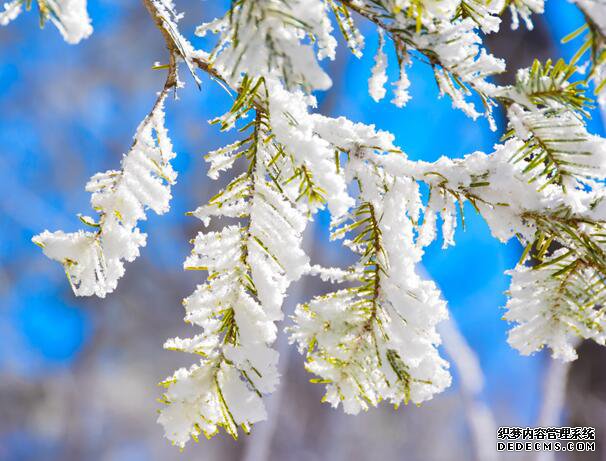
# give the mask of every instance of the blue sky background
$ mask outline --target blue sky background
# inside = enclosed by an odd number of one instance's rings
[[[145,47],[148,40],[158,44],[153,25],[145,29],[145,36],[129,36],[130,21],[149,21],[139,17],[139,2],[101,0],[88,2],[95,31],[92,37],[77,46],[66,45],[52,25],[40,31],[35,13],[25,14],[0,32],[0,333],[0,372],[37,380],[71,366],[95,331],[98,314],[85,301],[73,297],[59,265],[46,260],[30,238],[45,228],[71,230],[78,228],[77,212],[89,213],[88,194],[83,190],[86,179],[97,171],[116,167],[138,124],[149,109],[163,76],[149,67],[163,56]],[[501,319],[508,279],[502,272],[515,265],[520,251],[516,243],[503,245],[491,237],[483,221],[470,208],[466,210],[466,231],[457,230],[455,247],[442,252],[440,243],[430,246],[424,264],[441,288],[453,315],[477,355],[487,378],[485,398],[515,424],[532,424],[537,412],[545,356],[522,357],[506,344],[507,324]],[[354,120],[373,124],[395,134],[397,142],[412,159],[434,160],[443,155],[458,157],[476,150],[490,151],[501,135],[490,131],[486,121],[473,122],[444,99],[439,99],[430,68],[418,62],[410,68],[412,101],[403,110],[386,103],[375,104],[368,95],[366,84],[378,38],[370,29],[365,58],[348,58],[330,115],[345,115]],[[190,250],[182,228],[195,225],[183,213],[194,208],[214,185],[207,180],[201,154],[226,142],[226,138],[204,122],[227,108],[227,99],[221,88],[204,78],[202,91],[198,92],[185,71],[182,76],[188,86],[167,109],[167,124],[178,156],[174,164],[179,176],[170,213],[160,218],[151,215],[144,225],[150,234],[144,256],[154,268],[181,277],[182,261]],[[560,56],[571,57],[578,43],[559,45],[559,39],[582,24],[582,18],[573,5],[563,0],[549,0],[545,18]],[[220,2],[193,2],[190,16],[184,22],[183,33],[191,38],[196,17],[219,15]],[[591,132],[603,134],[603,122],[596,111],[590,125]],[[327,230],[319,229],[316,244],[321,246]],[[94,309],[103,309],[104,301],[94,303]],[[503,117],[498,114],[499,130],[503,129]],[[179,318],[182,312],[167,306]],[[389,68],[394,81],[396,67]],[[159,347],[165,338],[157,337]],[[318,221],[326,227],[326,218]]]

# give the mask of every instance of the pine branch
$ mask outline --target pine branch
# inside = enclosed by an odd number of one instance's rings
[[[363,149],[359,146],[347,152],[350,157],[346,167],[359,183],[360,193],[358,205],[344,218],[333,223],[332,239],[345,239],[344,244],[359,256],[358,262],[344,271],[330,270],[323,272],[328,276],[353,285],[314,298],[309,302],[298,306],[294,316],[295,325],[289,329],[292,341],[296,341],[300,351],[306,355],[306,369],[319,377],[310,382],[327,385],[323,400],[335,407],[342,403],[345,412],[355,414],[388,399],[396,407],[402,402],[421,402],[448,385],[449,377],[432,341],[420,345],[421,335],[433,338],[435,323],[441,318],[443,306],[433,284],[420,280],[413,267],[420,255],[412,240],[413,219],[405,214],[416,206],[406,202],[419,193],[416,184],[389,176],[381,169],[367,170]],[[422,361],[435,372],[430,378],[418,365]],[[397,227],[401,233],[390,232]]]
[[[240,131],[251,131],[244,139],[210,153],[206,157],[211,164],[209,175],[215,179],[221,171],[230,170],[239,158],[247,164],[245,172],[235,178],[206,204],[191,213],[207,224],[214,217],[239,218],[240,224],[225,227],[219,232],[199,233],[195,240],[194,251],[185,264],[185,269],[208,271],[207,280],[185,302],[186,320],[201,327],[204,332],[190,339],[172,339],[166,343],[166,348],[194,353],[202,357],[199,363],[187,370],[178,370],[173,377],[166,380],[167,391],[161,400],[169,406],[161,410],[160,423],[164,425],[167,437],[181,448],[192,437],[195,441],[201,432],[211,438],[220,426],[233,437],[238,438],[238,426],[248,433],[254,423],[266,417],[262,396],[272,391],[277,384],[277,353],[271,346],[275,339],[276,329],[274,322],[282,318],[281,305],[289,284],[300,277],[307,266],[307,258],[301,248],[301,235],[306,223],[305,215],[310,203],[297,199],[314,197],[299,192],[305,187],[316,190],[311,178],[295,173],[302,168],[271,133],[266,89],[264,79],[253,80],[245,76],[241,83],[240,93],[227,113],[214,121],[227,130],[254,112],[254,120]],[[185,409],[202,408],[191,415]],[[256,110],[261,103],[265,109]]]
[[[578,72],[578,68],[572,63],[566,63],[562,58],[555,63],[548,59],[543,65],[540,61],[535,60],[530,68],[520,70],[516,76],[515,95],[505,93],[500,99],[506,107],[514,101],[532,108],[552,108],[557,107],[576,112],[585,117],[589,117],[588,110],[592,108],[591,99],[585,96],[585,85],[583,80],[571,81],[573,76]]]
[[[596,5],[591,1],[584,1],[580,0],[574,2],[585,18],[585,24],[562,39],[564,43],[571,41],[584,34],[584,40],[572,59],[573,62],[579,62],[589,51],[589,59],[588,57],[589,68],[585,82],[593,81],[594,85],[594,95],[601,95],[606,84],[606,71],[604,66],[606,63],[606,25],[600,15],[600,5]]]
[[[434,70],[435,78],[441,93],[449,95],[453,102],[453,106],[458,108],[474,119],[480,115],[473,103],[467,99],[472,91],[480,97],[487,117],[493,123],[491,114],[495,104],[492,94],[496,88],[485,79],[504,70],[504,63],[485,53],[478,44],[479,38],[474,34],[475,24],[474,19],[468,18],[458,21],[450,22],[457,17],[457,12],[445,12],[444,18],[424,17],[428,14],[419,2],[417,8],[408,12],[401,10],[390,10],[381,2],[358,2],[347,0],[340,0],[343,7],[355,12],[369,20],[386,33],[394,43],[400,61],[407,61],[406,51],[410,49],[416,51]],[[458,16],[464,16],[459,11]]]
[[[599,166],[604,152],[604,143],[602,139],[587,132],[585,118],[589,116],[588,110],[592,107],[590,98],[585,95],[586,82],[572,79],[578,71],[573,63],[566,63],[561,59],[554,64],[549,59],[545,64],[535,61],[532,67],[518,71],[515,86],[504,87],[499,90],[497,98],[506,107],[509,120],[509,130],[503,139],[518,139],[524,143],[510,159],[515,163],[521,162],[524,166],[523,170],[529,177],[529,182],[537,182],[539,188],[545,188],[552,184],[558,185],[565,193],[567,187],[577,188],[579,184],[588,178],[600,176]]]
[[[545,345],[551,347],[553,357],[568,360],[575,360],[574,339],[577,335],[586,339],[593,339],[603,345],[606,338],[605,330],[606,324],[604,304],[606,300],[606,287],[603,272],[598,272],[582,258],[576,258],[575,253],[563,248],[544,258],[540,264],[532,268],[521,265],[508,273],[513,277],[509,291],[510,297],[506,307],[505,319],[517,323],[509,333],[509,343],[525,355],[542,349]]]
[[[82,222],[94,230],[67,234],[62,232],[51,233],[46,231],[33,239],[44,251],[47,256],[60,262],[64,267],[71,286],[75,294],[83,296],[97,295],[102,297],[114,290],[119,278],[124,274],[123,261],[133,261],[139,254],[139,247],[145,245],[145,234],[141,234],[136,227],[137,221],[144,217],[145,208],[150,207],[160,214],[167,210],[170,193],[162,184],[169,185],[174,182],[176,175],[168,163],[174,155],[164,127],[163,105],[170,91],[178,86],[177,62],[178,56],[187,61],[188,57],[183,55],[185,47],[176,43],[177,37],[167,26],[167,9],[159,9],[161,5],[155,0],[144,0],[144,4],[163,35],[169,56],[166,80],[150,112],[139,126],[133,145],[123,160],[121,170],[111,171],[93,176],[87,187],[93,194],[92,205],[99,214],[98,221],[86,216],[80,218]],[[136,162],[144,162],[148,177],[140,177],[140,168]],[[206,67],[213,77],[218,78],[215,72]],[[114,247],[118,241],[124,246],[120,249]],[[150,195],[151,188],[157,188],[156,192]],[[199,64],[202,69],[205,63],[200,59]],[[244,90],[241,97],[249,97]],[[157,203],[155,197],[162,197],[161,201]]]
[[[606,285],[606,223],[603,219],[603,198],[599,190],[571,191],[555,196],[550,187],[537,189],[527,182],[522,167],[507,162],[512,152],[519,152],[520,141],[513,140],[489,156],[477,153],[460,160],[442,159],[432,164],[410,162],[397,153],[381,159],[379,163],[394,174],[409,176],[428,183],[432,191],[418,238],[423,239],[423,228],[428,221],[435,228],[435,220],[427,219],[445,206],[440,202],[433,202],[434,190],[439,189],[441,197],[458,202],[462,211],[462,202],[469,200],[487,222],[494,236],[504,241],[516,236],[525,247],[519,266],[508,273],[512,276],[506,319],[518,324],[510,332],[510,343],[526,355],[548,345],[555,356],[569,360],[576,357],[574,351],[575,335],[604,343],[604,296]],[[426,244],[435,238],[435,231],[426,231],[430,237],[422,243]]]
[[[556,184],[566,189],[566,178],[576,178],[593,177],[600,174],[596,164],[600,153],[595,151],[599,146],[598,141],[587,133],[584,123],[573,113],[565,111],[559,112],[550,108],[533,111],[527,111],[516,106],[512,106],[509,113],[514,127],[506,135],[506,139],[517,137],[525,142],[512,157],[511,162],[524,162],[525,167],[523,171],[530,176],[530,182],[545,179],[539,187],[544,188],[552,184]]]
[[[145,246],[145,235],[139,232],[137,222],[145,217],[145,209],[149,207],[159,214],[166,212],[170,198],[170,185],[175,182],[176,175],[169,163],[174,156],[164,125],[164,103],[169,92],[177,83],[176,56],[170,51],[170,61],[165,82],[150,112],[138,127],[133,144],[123,159],[120,170],[112,170],[93,176],[87,185],[87,190],[92,193],[91,205],[99,214],[98,220],[85,216],[80,216],[80,220],[94,230],[66,234],[61,231],[53,233],[46,231],[32,239],[49,258],[56,260],[62,264],[74,293],[80,296],[96,295],[102,297],[116,288],[118,280],[124,273],[123,261],[133,261],[139,254],[139,247]]]

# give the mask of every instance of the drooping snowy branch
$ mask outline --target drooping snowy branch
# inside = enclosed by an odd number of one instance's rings
[[[511,297],[507,303],[505,319],[517,323],[509,335],[509,342],[524,354],[529,354],[548,346],[552,351],[552,357],[568,361],[576,359],[576,337],[594,340],[603,345],[606,339],[606,320],[602,306],[606,300],[603,276],[568,248],[561,248],[548,257],[537,267],[519,266],[508,273],[512,278],[509,293]]]
[[[137,222],[145,218],[146,209],[150,208],[160,215],[169,210],[170,187],[177,177],[169,161],[175,156],[164,125],[164,104],[168,88],[161,95],[152,111],[140,125],[135,135],[133,146],[122,159],[121,170],[111,170],[94,175],[86,186],[87,191],[92,193],[91,206],[100,214],[97,220],[87,216],[80,216],[80,220],[92,230],[72,233],[45,231],[32,240],[42,248],[46,256],[63,264],[74,293],[79,296],[95,295],[103,297],[115,289],[118,281],[124,273],[124,262],[133,261],[139,254],[139,249],[146,244],[146,237],[137,227]]]
[[[202,328],[202,333],[190,339],[176,338],[165,343],[167,348],[194,353],[202,356],[200,362],[189,369],[181,369],[165,382],[167,389],[163,398],[167,406],[162,412],[159,421],[165,428],[166,436],[177,445],[183,446],[190,437],[196,438],[201,432],[210,437],[215,434],[219,426],[237,439],[238,426],[248,433],[252,424],[266,418],[262,395],[274,391],[278,381],[277,364],[278,354],[271,346],[278,332],[274,322],[282,319],[282,303],[287,289],[291,282],[299,278],[308,266],[308,259],[301,247],[302,233],[305,227],[309,201],[298,199],[312,197],[307,193],[304,176],[299,173],[301,167],[269,133],[267,112],[257,110],[249,137],[208,154],[207,158],[211,165],[209,176],[215,179],[220,171],[229,170],[239,158],[246,162],[246,171],[234,179],[208,203],[192,213],[207,225],[213,217],[239,218],[241,223],[224,227],[220,232],[198,233],[192,254],[185,263],[185,269],[208,271],[208,278],[184,303],[186,310],[186,321]],[[250,91],[240,94],[230,112],[239,111],[238,119],[254,109],[258,94],[262,91],[263,83],[248,85],[246,76],[242,85]]]
[[[345,168],[347,176],[357,182],[360,192],[356,203],[346,215],[333,221],[332,239],[345,239],[344,244],[359,255],[359,260],[339,277],[338,271],[332,271],[332,278],[338,281],[355,281],[353,286],[319,296],[297,307],[290,339],[297,342],[299,350],[306,355],[306,369],[320,377],[313,382],[326,384],[325,400],[335,407],[342,403],[345,412],[355,414],[386,399],[396,406],[404,402],[421,403],[447,387],[450,382],[447,364],[439,355],[436,347],[440,342],[435,326],[446,314],[445,304],[433,282],[421,279],[415,268],[423,253],[414,240],[414,223],[418,220],[421,206],[418,184],[410,178],[390,176],[383,169],[366,164],[365,155],[376,155],[374,149],[394,150],[390,137],[385,133],[375,133],[372,127],[352,124],[342,119],[332,120],[317,116],[318,132],[327,136],[336,148],[349,155]]]
[[[311,212],[315,211],[325,203],[333,216],[338,217],[342,216],[354,202],[348,193],[346,179],[339,167],[338,157],[333,146],[319,131],[317,116],[309,113],[309,107],[315,105],[315,100],[299,91],[295,92],[289,92],[284,88],[274,82],[269,93],[270,120],[273,132],[280,143],[285,146],[301,167],[302,180],[306,180],[305,190],[317,197],[313,202]]]
[[[475,187],[470,199],[488,223],[494,235],[504,241],[516,236],[526,248],[519,265],[508,273],[512,278],[505,319],[518,324],[510,332],[509,343],[523,353],[528,354],[547,346],[551,348],[554,357],[570,360],[576,357],[573,346],[577,336],[604,343],[604,277],[606,256],[604,252],[603,237],[606,223],[600,204],[603,199],[603,192],[577,190],[562,196],[557,185],[549,184],[541,190],[525,186],[525,173],[520,167],[511,165],[507,158],[522,147],[510,142],[494,154],[501,157],[500,167],[495,161],[497,156],[490,160],[498,169],[482,176],[486,185]],[[533,256],[534,264],[527,266],[529,254]],[[466,187],[459,194],[472,194]]]
[[[79,296],[96,295],[102,297],[114,290],[124,273],[124,262],[130,262],[139,256],[140,248],[146,244],[146,237],[137,226],[138,222],[146,218],[147,208],[159,214],[167,213],[171,196],[170,188],[177,176],[169,162],[175,156],[164,122],[164,105],[169,92],[178,86],[177,59],[180,53],[172,35],[165,29],[164,35],[169,53],[169,62],[166,81],[151,111],[139,125],[131,148],[123,157],[120,170],[111,170],[94,175],[85,188],[92,194],[91,206],[99,215],[98,219],[80,215],[80,220],[91,229],[68,233],[61,231],[52,232],[46,231],[34,237],[33,241],[42,248],[47,257],[62,263],[74,293]],[[163,27],[166,21],[164,17],[170,10],[166,0],[151,0],[146,5],[157,24]]]

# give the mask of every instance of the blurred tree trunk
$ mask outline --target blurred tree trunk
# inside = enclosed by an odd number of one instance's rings
[[[606,349],[592,341],[586,341],[578,349],[579,358],[571,365],[566,396],[566,408],[567,412],[564,424],[570,426],[587,426],[596,428],[596,452],[575,452],[569,453],[567,459],[571,460],[598,461],[606,460],[606,396]]]
[[[516,30],[510,29],[511,17],[508,10],[503,14],[501,29],[498,34],[490,34],[485,37],[484,43],[491,53],[497,57],[504,59],[507,64],[506,72],[495,77],[496,83],[503,85],[513,83],[518,69],[529,67],[536,58],[542,61],[547,59],[557,57],[558,54],[544,16],[533,15],[534,28],[530,32],[522,25]]]

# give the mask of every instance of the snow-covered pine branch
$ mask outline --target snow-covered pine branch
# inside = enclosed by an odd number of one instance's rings
[[[120,170],[111,170],[93,175],[85,189],[92,194],[91,206],[99,215],[98,219],[80,215],[80,220],[91,230],[68,233],[61,231],[52,232],[46,231],[34,237],[33,241],[42,248],[46,256],[63,264],[66,273],[75,294],[81,296],[95,295],[101,297],[113,291],[124,272],[124,261],[131,262],[139,255],[140,249],[146,242],[146,235],[140,232],[137,226],[138,221],[145,219],[146,208],[150,208],[160,215],[168,210],[171,196],[170,187],[176,179],[176,175],[169,162],[175,156],[164,125],[164,102],[168,92],[168,87],[158,99],[154,108],[137,129],[132,147],[122,160]]]
[[[565,42],[571,41],[581,36],[583,37],[583,42],[574,57],[572,62],[581,62],[584,67],[588,68],[587,75],[587,80],[593,83],[595,93],[603,112],[606,107],[606,93],[604,90],[606,83],[606,15],[605,11],[606,5],[603,0],[575,0],[574,2],[584,15],[586,22],[583,26],[572,32],[562,40]]]
[[[136,224],[145,218],[148,207],[160,215],[168,211],[171,197],[170,187],[175,181],[177,176],[170,163],[175,154],[164,123],[164,105],[170,91],[179,86],[177,71],[177,59],[182,54],[174,37],[164,25],[177,27],[167,15],[173,11],[171,5],[167,4],[161,9],[156,8],[157,0],[151,0],[146,5],[157,25],[161,28],[169,54],[166,81],[155,102],[152,109],[138,127],[131,148],[122,158],[120,170],[111,170],[93,175],[85,189],[92,194],[91,206],[99,215],[98,219],[80,215],[80,219],[90,230],[67,233],[60,231],[51,232],[45,231],[31,239],[40,246],[48,257],[62,263],[74,293],[79,296],[95,296],[104,297],[115,289],[125,270],[123,262],[131,262],[139,256],[140,248],[146,244],[146,235],[140,231]]]
[[[230,9],[225,16],[200,26],[196,30],[197,36],[203,36],[210,32],[218,34],[219,39],[210,56],[214,67],[232,82],[237,82],[243,75],[280,78],[283,84],[289,89],[303,88],[309,90],[330,88],[331,80],[319,65],[318,60],[327,57],[334,60],[336,44],[335,38],[331,35],[332,25],[327,13],[327,8],[324,0],[294,0],[287,2],[276,0],[251,1],[247,0],[233,1]],[[314,38],[310,43],[303,39],[307,36]]]
[[[586,107],[590,100],[586,97],[581,81],[570,82],[577,69],[561,60],[554,64],[549,61],[542,66],[537,60],[531,68],[519,70],[514,87],[502,89],[501,99],[506,107],[510,129],[506,136],[523,141],[524,145],[512,158],[512,162],[523,162],[525,166],[524,170],[534,183],[539,177],[548,179],[541,187],[554,183],[558,184],[565,193],[567,185],[575,189],[584,178],[601,177],[603,173],[600,168],[604,163],[603,139],[588,133],[585,125]]]
[[[140,126],[120,170],[95,175],[88,186],[99,219],[81,218],[92,230],[68,234],[44,232],[35,239],[49,257],[63,263],[76,294],[103,296],[114,289],[124,270],[122,262],[133,260],[146,240],[136,227],[148,208],[165,213],[175,175],[169,163],[174,154],[164,127],[163,105],[170,90],[179,86],[177,63],[183,61],[199,85],[196,71],[203,71],[234,95],[232,108],[213,121],[224,130],[239,128],[242,139],[208,154],[209,176],[231,175],[226,187],[191,214],[222,229],[199,232],[184,268],[208,273],[185,303],[186,321],[202,329],[194,338],[168,340],[165,347],[199,355],[199,361],[166,379],[160,420],[170,441],[181,447],[199,435],[213,436],[221,426],[234,437],[265,417],[263,397],[278,386],[277,353],[273,348],[288,286],[303,274],[316,275],[335,284],[335,289],[298,306],[287,333],[306,357],[306,366],[327,389],[325,400],[353,414],[387,399],[392,404],[425,402],[450,384],[448,364],[439,356],[436,324],[447,315],[446,305],[434,283],[418,274],[424,248],[436,239],[440,224],[444,247],[455,244],[458,217],[464,224],[463,205],[469,201],[487,223],[494,237],[504,242],[516,237],[526,248],[518,265],[509,272],[512,278],[505,318],[514,323],[508,341],[524,354],[549,346],[556,357],[574,359],[573,335],[604,342],[604,287],[606,271],[606,140],[588,133],[585,120],[591,100],[575,66],[590,49],[590,80],[602,92],[604,56],[603,11],[590,0],[577,0],[589,23],[569,38],[586,33],[586,41],[571,63],[549,61],[518,72],[515,85],[500,87],[489,81],[506,63],[486,52],[481,42],[482,33],[498,33],[501,10],[510,8],[516,28],[520,18],[531,28],[530,14],[543,12],[542,0],[449,0],[441,3],[428,0],[236,0],[223,17],[199,26],[197,35],[217,34],[214,50],[196,50],[179,31],[173,0],[143,0],[165,41],[170,60],[167,82],[153,109]],[[481,114],[474,101],[478,97],[493,128],[492,111],[501,104],[508,119],[506,138],[488,154],[476,152],[455,160],[444,157],[433,163],[409,160],[389,133],[342,118],[329,118],[316,113],[313,91],[330,89],[331,81],[319,61],[335,58],[334,20],[354,54],[362,55],[365,39],[355,24],[359,19],[371,21],[379,30],[380,44],[369,82],[370,95],[377,101],[386,96],[388,46],[394,46],[400,76],[394,86],[393,103],[402,107],[410,98],[406,68],[415,57],[433,67],[439,91],[475,120]],[[332,235],[359,257],[347,268],[323,268],[313,264],[300,247],[305,224],[325,206],[332,216]],[[55,21],[70,42],[90,26],[84,0],[38,0],[43,18]],[[33,2],[26,0],[5,3],[0,22],[4,26]],[[419,189],[423,183],[431,191],[425,200]]]
[[[300,189],[291,157],[269,136],[267,113],[258,110],[245,139],[208,154],[207,158],[211,165],[209,176],[216,179],[219,171],[229,171],[239,158],[246,162],[246,171],[234,179],[206,205],[193,212],[207,227],[211,218],[220,217],[238,218],[240,222],[216,232],[200,232],[196,238],[191,256],[185,261],[185,270],[208,271],[206,282],[184,301],[187,322],[202,328],[202,332],[193,338],[168,340],[165,347],[197,354],[203,358],[189,369],[181,369],[165,381],[166,389],[163,400],[167,405],[159,417],[169,439],[182,448],[191,436],[195,439],[202,433],[209,437],[215,434],[220,425],[236,439],[239,426],[247,433],[252,424],[266,418],[262,395],[274,390],[278,381],[277,364],[278,354],[271,346],[277,335],[275,322],[282,319],[282,302],[289,284],[300,277],[308,265],[308,259],[301,248],[302,232],[306,224],[306,205],[297,203]],[[230,112],[237,112],[240,119],[253,110],[258,92],[265,91],[262,79],[252,82],[245,76],[242,92]],[[293,181],[284,181],[288,175]]]
[[[606,216],[604,212],[604,193],[600,186],[594,185],[594,190],[579,189],[562,194],[559,186],[552,183],[541,188],[529,183],[522,165],[511,163],[510,158],[524,146],[520,141],[511,140],[491,154],[474,153],[459,161],[443,158],[432,165],[406,161],[400,155],[382,158],[380,162],[388,170],[400,175],[410,175],[430,185],[431,194],[420,229],[419,245],[426,245],[436,238],[436,216],[441,214],[443,224],[442,231],[445,244],[451,243],[457,208],[462,211],[464,202],[469,201],[487,222],[494,236],[504,242],[516,237],[526,248],[518,266],[507,273],[512,276],[505,319],[517,324],[510,332],[509,343],[523,353],[529,354],[548,346],[555,357],[570,360],[576,357],[573,346],[576,336],[604,343],[604,292]]]
[[[409,98],[406,91],[408,84],[405,68],[411,57],[427,62],[433,68],[436,81],[441,94],[450,96],[453,105],[474,119],[481,115],[471,98],[473,94],[480,96],[484,109],[484,114],[494,128],[492,113],[495,104],[492,97],[495,87],[489,80],[490,76],[504,71],[505,63],[486,52],[482,45],[478,29],[488,32],[498,31],[500,21],[492,8],[474,9],[476,13],[473,17],[467,14],[471,8],[468,3],[450,1],[437,3],[428,1],[402,1],[392,0],[370,1],[342,0],[338,8],[346,19],[354,12],[368,19],[389,36],[395,49],[400,68],[400,79],[395,85],[394,103],[401,107]],[[373,68],[372,87],[385,80],[386,62]],[[385,93],[375,89],[371,94],[377,99]],[[379,53],[383,62],[387,59],[380,48]],[[344,22],[341,29],[346,30]]]
[[[419,219],[421,204],[418,184],[412,178],[391,176],[381,168],[367,163],[365,156],[377,155],[375,149],[394,149],[388,137],[361,125],[356,126],[343,120],[322,120],[321,130],[330,135],[337,149],[349,157],[344,167],[349,178],[358,184],[359,192],[356,203],[344,217],[333,221],[332,239],[343,239],[346,246],[359,255],[359,260],[340,276],[333,270],[332,280],[354,284],[317,297],[297,307],[290,338],[306,356],[306,369],[320,378],[311,381],[326,384],[326,393],[323,399],[335,407],[342,403],[345,412],[355,414],[386,399],[396,407],[409,401],[419,404],[445,389],[450,383],[447,363],[440,357],[437,349],[440,339],[434,326],[448,314],[434,282],[421,279],[415,267],[423,252],[415,243],[415,222]]]

